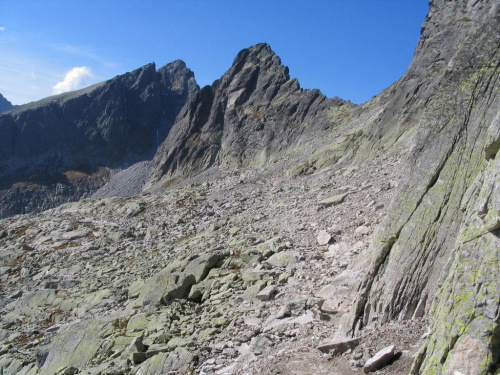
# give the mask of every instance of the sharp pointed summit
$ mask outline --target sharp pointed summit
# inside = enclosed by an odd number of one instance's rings
[[[328,129],[331,125],[327,113],[328,108],[341,106],[347,103],[339,99],[327,99],[319,90],[302,90],[297,80],[290,78],[288,67],[284,66],[268,44],[258,44],[239,52],[229,70],[211,86],[203,88],[191,102],[181,111],[171,132],[155,157],[151,176],[148,187],[163,179],[169,179],[176,175],[187,176],[202,172],[214,166],[223,165],[243,166],[255,163],[265,163],[298,142],[313,138],[316,131]]]

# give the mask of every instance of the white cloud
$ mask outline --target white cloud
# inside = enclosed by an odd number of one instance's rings
[[[59,94],[65,92],[74,90],[81,87],[85,85],[87,78],[93,78],[93,73],[89,67],[84,66],[82,67],[77,67],[73,68],[67,72],[64,79],[56,84],[52,89],[54,94]]]
[[[0,26],[0,31],[5,31],[6,28],[2,26]]]

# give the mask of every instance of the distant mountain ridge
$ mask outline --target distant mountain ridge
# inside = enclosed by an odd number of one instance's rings
[[[0,216],[48,208],[68,200],[74,200],[91,193],[107,181],[107,174],[103,172],[102,167],[117,168],[152,158],[158,146],[167,135],[180,109],[199,89],[193,74],[179,59],[158,70],[152,63],[134,71],[82,90],[62,94],[28,104],[0,116],[0,180],[3,193],[0,197],[1,207]],[[64,186],[64,194],[56,194],[58,184]],[[64,174],[73,171],[69,176],[80,176],[78,183]],[[100,177],[97,185],[94,177],[97,172]],[[41,191],[45,192],[43,198],[38,196]]]
[[[9,101],[1,94],[0,95],[0,113],[6,112],[19,107],[20,106],[14,105]]]
[[[261,43],[243,50],[237,55],[231,68],[218,80],[200,90],[191,71],[179,59],[158,70],[151,64],[108,81],[77,91],[65,93],[25,105],[0,117],[0,132],[5,135],[0,140],[1,216],[37,211],[90,195],[110,181],[111,185],[101,190],[98,196],[108,196],[139,193],[143,187],[150,188],[162,180],[178,176],[191,176],[214,166],[224,165],[244,166],[256,163],[263,165],[283,152],[331,128],[334,122],[329,111],[344,106],[349,111],[356,106],[338,98],[328,99],[318,90],[303,90],[296,79],[291,79],[287,68],[267,44]],[[127,172],[116,174],[105,169],[120,170],[152,158],[151,163],[143,163]],[[127,180],[136,181],[124,189],[123,182]],[[121,180],[109,181],[115,177]]]

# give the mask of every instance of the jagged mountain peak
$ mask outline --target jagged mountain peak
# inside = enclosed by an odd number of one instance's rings
[[[298,81],[290,78],[288,67],[284,66],[268,44],[263,43],[246,48],[238,53],[229,70],[211,86],[204,87],[181,111],[171,132],[158,152],[153,163],[152,175],[147,186],[150,187],[163,178],[169,178],[175,174],[190,175],[198,173],[216,165],[247,165],[253,162],[265,163],[272,157],[291,146],[303,136],[312,137],[315,130],[328,128],[331,124],[326,113],[327,108],[345,103],[339,99],[328,99],[318,90],[301,90]]]
[[[251,65],[265,67],[273,66],[274,65],[278,66],[282,64],[280,57],[274,52],[269,44],[265,43],[261,43],[251,46],[240,51],[235,58],[231,67],[237,70],[241,70],[246,64]]]
[[[186,94],[187,95],[184,102],[191,98],[193,94],[199,90],[199,86],[196,82],[194,72],[189,69],[183,60],[178,59],[167,64],[159,69],[158,72],[161,76],[161,83],[172,91],[177,93],[180,95]],[[177,113],[180,108],[174,112]]]
[[[170,69],[168,70],[175,69],[185,69],[189,70],[187,67],[186,63],[182,60],[181,59],[177,59],[173,61],[168,63],[159,69],[159,70],[166,69]]]
[[[388,374],[500,374],[499,278],[500,220],[500,17],[499,0],[434,0],[409,72],[379,96],[361,106],[326,98],[317,90],[300,90],[269,45],[256,45],[240,52],[228,72],[213,84],[191,94],[169,89],[173,70],[189,76],[190,72],[177,62],[160,69],[146,90],[127,90],[127,112],[121,112],[118,97],[85,110],[105,115],[106,125],[121,125],[119,115],[131,116],[151,126],[150,104],[181,93],[192,96],[181,109],[172,129],[153,161],[152,182],[162,179],[161,193],[96,201],[84,200],[36,215],[21,215],[0,221],[1,336],[6,349],[0,357],[6,373],[42,374],[110,371],[114,373],[149,375],[163,373],[349,374],[378,371]],[[0,116],[0,173],[3,151],[24,133],[11,139],[2,127],[11,114]],[[113,181],[128,191],[131,167]],[[150,66],[128,76],[133,83],[149,76]],[[22,124],[31,132],[38,117],[24,117]],[[23,148],[31,149],[42,137],[30,137]],[[93,90],[110,95],[113,88],[106,84]],[[53,113],[67,105],[44,106],[43,111]],[[131,136],[135,146],[145,128]],[[180,88],[190,87],[190,78]]]
[[[68,92],[25,105],[16,110],[0,116],[0,180],[4,195],[0,195],[0,216],[51,207],[69,199],[73,200],[94,191],[107,181],[105,177],[96,182],[94,174],[103,168],[122,168],[134,163],[152,158],[158,146],[164,140],[181,108],[199,89],[193,74],[183,63],[177,61],[157,71],[155,63],[150,63],[138,69],[78,91]],[[65,177],[64,173],[75,170],[84,172],[85,178],[76,185]],[[68,186],[65,194],[53,194],[57,184]],[[15,190],[16,194],[9,193],[18,182],[29,187]],[[30,204],[26,206],[23,201],[28,195]],[[38,187],[32,189],[28,188],[33,184]],[[92,186],[86,186],[90,180]]]
[[[288,67],[283,66],[280,58],[271,48],[269,44],[264,43],[260,43],[247,48],[240,51],[235,58],[231,67],[221,80],[225,89],[229,91],[235,91],[252,85],[253,80],[255,84],[260,83],[261,88],[266,88],[270,86],[278,86],[290,80],[289,71]],[[295,79],[296,85],[295,89],[299,89],[298,83]]]

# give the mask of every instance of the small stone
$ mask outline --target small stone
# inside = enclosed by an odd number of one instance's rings
[[[290,250],[288,251],[284,251],[280,253],[277,253],[271,256],[266,262],[274,267],[281,267],[286,268],[296,263],[301,259],[301,255],[298,251]]]
[[[233,227],[229,229],[229,234],[232,236],[236,235],[240,230],[240,228],[238,227]]]
[[[22,290],[19,290],[15,291],[8,296],[8,299],[16,299],[22,296],[23,293]]]
[[[385,348],[381,350],[374,356],[368,360],[366,362],[364,366],[364,372],[366,373],[373,372],[383,367],[389,363],[395,356],[395,345],[390,346]]]
[[[344,193],[346,194],[338,194],[331,197],[325,199],[319,202],[320,205],[326,208],[333,206],[339,205],[340,204],[344,201],[348,194],[349,193]]]
[[[259,318],[247,316],[244,316],[243,319],[244,323],[249,326],[259,327],[262,325],[262,321]]]
[[[362,225],[355,229],[355,233],[363,235],[367,235],[370,234],[371,230],[369,227],[365,226]]]
[[[24,279],[30,276],[30,270],[26,268],[23,267],[20,272],[20,275],[21,279]]]
[[[256,298],[262,301],[268,301],[273,295],[277,293],[278,289],[276,286],[272,285],[266,287],[262,290],[256,295]]]
[[[363,353],[361,352],[357,352],[353,353],[353,359],[356,360],[362,359],[363,355]]]
[[[366,362],[362,359],[359,359],[354,361],[354,366],[360,368],[364,367],[365,363]]]
[[[131,354],[129,358],[131,362],[135,364],[139,364],[143,362],[147,359],[147,353],[143,352],[135,352]]]
[[[292,276],[291,273],[285,272],[281,274],[280,274],[278,278],[278,283],[281,284],[285,284],[287,283],[289,278]]]
[[[237,356],[237,351],[235,349],[231,348],[225,348],[224,350],[223,348],[222,354],[228,357],[232,358]]]
[[[131,343],[128,347],[128,350],[131,351],[145,352],[146,350],[146,349],[142,341],[142,337],[136,337]]]
[[[260,335],[255,337],[251,340],[250,346],[250,350],[256,355],[261,355],[264,351],[265,349],[271,345],[271,341],[264,336]]]
[[[87,229],[82,229],[84,230],[76,230],[64,233],[61,237],[62,239],[70,241],[87,236],[91,231]]]
[[[324,254],[327,257],[333,258],[334,257],[345,254],[349,253],[350,249],[350,247],[347,243],[343,242],[340,242],[333,244],[328,247],[328,252]]]
[[[71,375],[78,374],[80,372],[78,368],[73,366],[71,366],[67,368],[61,373],[64,375]]]
[[[8,343],[10,344],[4,344],[0,350],[0,355],[2,355],[6,353],[12,348],[12,344]]]
[[[331,235],[326,231],[325,230],[321,230],[317,235],[317,241],[319,245],[327,245],[332,239]]]

